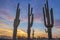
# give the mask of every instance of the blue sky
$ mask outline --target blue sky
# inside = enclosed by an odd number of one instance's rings
[[[28,3],[30,3],[30,4],[33,9],[34,19],[34,23],[32,27],[32,29],[43,31],[46,29],[43,22],[44,22],[43,19],[43,13],[42,8],[44,5],[46,1],[44,0],[0,0],[0,21],[1,23],[0,24],[2,23],[2,24],[7,26],[5,27],[6,26],[1,26],[1,24],[0,27],[4,28],[12,28],[13,30],[13,22],[15,17],[17,4],[19,3],[20,5],[20,11],[21,9],[20,14],[20,19],[21,21],[19,25],[18,29],[23,29],[21,30],[27,31],[28,24],[27,23],[28,19],[27,21],[28,13]],[[54,32],[58,34],[60,33],[60,30],[57,29],[60,29],[60,16],[59,18],[60,14],[60,4],[59,6],[60,0],[49,0],[49,8],[53,8],[54,16],[54,26],[52,30],[53,30],[53,34]],[[56,30],[55,31],[55,29],[56,29]]]

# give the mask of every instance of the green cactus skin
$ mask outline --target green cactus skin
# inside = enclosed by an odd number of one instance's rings
[[[19,4],[18,2],[16,13],[16,16],[14,22],[13,26],[14,24],[13,36],[13,40],[16,40],[17,30],[18,26],[20,22],[19,18],[20,14],[20,11]]]
[[[51,8],[49,13],[48,1],[49,0],[46,0],[46,3],[44,8],[43,6],[43,10],[44,22],[45,25],[48,29],[48,38],[51,39],[52,39],[52,33],[51,30],[52,32],[52,28],[54,24],[53,13],[53,9]]]
[[[33,9],[32,7],[30,11],[30,4],[28,4],[28,31],[27,29],[28,35],[28,40],[30,40],[30,36],[31,28],[33,24],[34,15],[32,13]]]

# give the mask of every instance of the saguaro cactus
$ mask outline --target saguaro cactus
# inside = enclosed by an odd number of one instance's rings
[[[44,23],[48,30],[47,33],[48,31],[48,38],[51,39],[52,39],[52,31],[51,33],[52,29],[52,28],[54,24],[53,13],[53,9],[51,8],[49,12],[48,1],[49,0],[46,0],[45,8],[44,6],[43,9],[43,13],[44,19]]]
[[[34,40],[34,33],[35,31],[33,29],[32,37]]]
[[[28,31],[27,29],[28,35],[28,40],[30,40],[30,36],[31,28],[33,24],[33,19],[34,15],[32,13],[33,9],[32,7],[30,11],[30,4],[28,4]]]
[[[20,14],[20,12],[19,3],[18,3],[16,12],[16,16],[14,21],[14,25],[13,36],[13,40],[16,40],[17,30],[17,28],[20,22],[19,18]]]

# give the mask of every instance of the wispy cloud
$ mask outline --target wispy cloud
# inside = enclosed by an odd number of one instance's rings
[[[1,16],[8,20],[13,20],[14,18],[13,19],[12,15],[9,14],[11,13],[10,10],[6,9],[0,9],[0,15],[3,15]]]
[[[60,26],[60,20],[55,20],[55,24],[54,25],[58,27]]]
[[[11,29],[4,28],[0,28],[0,36],[5,36],[12,37],[13,35],[13,30]],[[19,29],[17,31],[17,36],[23,37],[24,35],[26,38],[27,34],[27,33]]]

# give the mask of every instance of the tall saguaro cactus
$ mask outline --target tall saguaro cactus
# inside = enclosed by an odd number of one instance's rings
[[[18,3],[16,12],[16,16],[14,21],[14,25],[13,36],[13,40],[16,40],[17,30],[17,28],[20,22],[19,18],[20,14],[20,12],[19,3]]]
[[[30,4],[28,4],[28,31],[27,29],[28,35],[28,40],[30,40],[30,36],[31,28],[33,24],[33,19],[34,15],[32,13],[33,9],[32,7],[30,11]]]
[[[53,13],[53,9],[51,8],[49,12],[48,1],[49,0],[46,0],[45,8],[44,6],[43,9],[43,13],[44,19],[44,23],[48,30],[47,33],[48,31],[48,38],[51,39],[52,39],[52,31],[51,33],[52,29],[52,28],[54,24]]]

